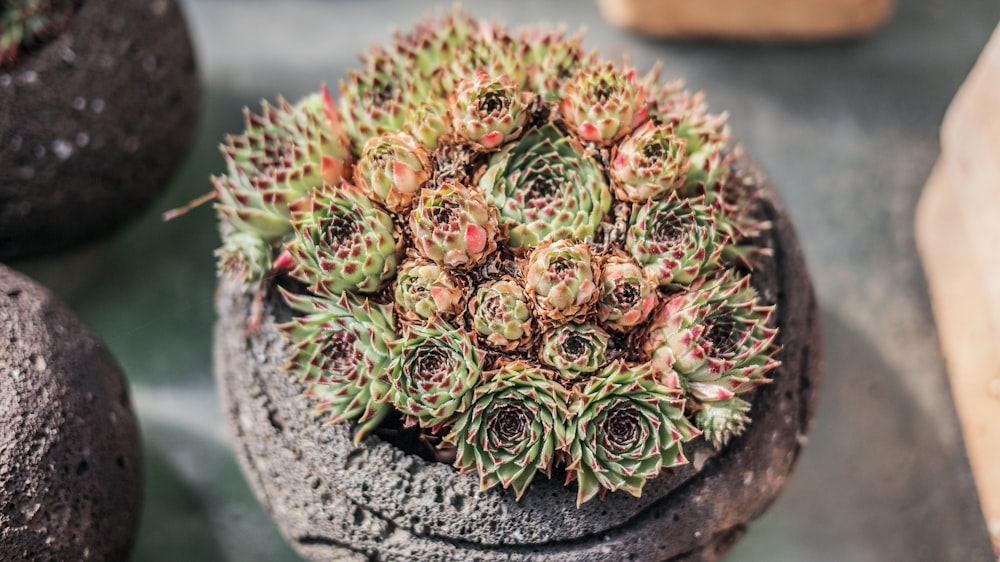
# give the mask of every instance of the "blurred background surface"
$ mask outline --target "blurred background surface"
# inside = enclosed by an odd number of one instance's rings
[[[913,238],[913,215],[918,196],[939,150],[938,129],[948,104],[1000,18],[997,0],[901,0],[893,20],[871,39],[802,46],[661,42],[634,36],[603,23],[595,5],[577,0],[468,2],[474,15],[503,20],[514,26],[546,21],[589,30],[584,44],[615,60],[627,55],[641,71],[662,60],[667,80],[683,77],[690,89],[705,90],[712,110],[730,112],[732,129],[769,174],[797,223],[823,311],[825,379],[811,437],[791,484],[726,559],[736,561],[995,561],[980,512],[953,407]],[[165,225],[159,215],[211,190],[208,176],[224,169],[217,147],[224,134],[242,129],[242,108],[281,95],[294,100],[327,83],[335,86],[369,44],[387,41],[392,27],[406,29],[441,4],[400,0],[182,0],[199,57],[205,95],[196,147],[157,206],[109,240],[63,255],[10,264],[48,285],[103,337],[129,376],[144,438],[147,494],[135,556],[138,561],[299,561],[251,493],[230,450],[211,372],[214,275],[215,217],[207,206]]]

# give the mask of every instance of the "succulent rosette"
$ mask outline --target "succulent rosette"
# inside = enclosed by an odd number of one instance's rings
[[[418,423],[422,427],[436,428],[446,423],[456,414],[465,410],[472,391],[479,383],[482,371],[481,355],[468,335],[441,321],[436,321],[428,325],[412,324],[405,327],[401,337],[389,344],[391,359],[389,375],[392,385],[391,399],[396,408],[410,418],[410,423]]]
[[[492,348],[505,351],[512,351],[530,343],[535,332],[530,303],[522,288],[514,278],[506,277],[481,285],[470,300],[468,306],[470,321],[481,342]]]
[[[420,257],[410,257],[399,266],[393,292],[395,299],[395,311],[401,318],[411,322],[425,322],[434,318],[452,319],[463,311],[465,298],[465,283],[459,278],[444,270],[434,262]]]
[[[606,257],[602,264],[602,275],[599,299],[597,305],[597,316],[604,327],[617,332],[625,333],[645,322],[649,318],[657,303],[657,284],[650,276],[647,271],[632,258],[616,252]]]
[[[571,407],[575,420],[569,429],[569,455],[572,461],[567,467],[569,477],[578,481],[578,506],[600,493],[622,489],[638,497],[646,481],[657,476],[663,469],[687,463],[682,444],[700,433],[684,416],[684,399],[680,386],[668,386],[649,363],[631,366],[619,361],[606,367],[600,374],[590,378],[584,386],[575,390]]]
[[[14,62],[23,49],[33,47],[53,37],[68,25],[78,4],[73,0],[6,0],[0,11],[0,68]]]
[[[356,187],[345,182],[335,187],[326,185],[314,193],[307,207],[296,212],[294,218],[295,239],[286,246],[296,264],[292,276],[309,285],[313,293],[337,295],[344,292],[375,293],[395,274],[399,248],[396,229],[391,216],[373,203]]]
[[[430,151],[435,150],[438,146],[441,138],[451,134],[451,122],[447,105],[441,99],[436,102],[428,100],[419,104],[409,112],[405,127],[407,131]]]
[[[555,126],[547,125],[527,132],[516,142],[511,143],[492,157],[479,183],[480,188],[488,194],[509,231],[508,246],[523,252],[546,241],[570,238],[587,239],[595,236],[612,203],[611,192],[598,165],[572,137],[564,136]]]
[[[592,324],[580,324],[570,323],[552,329],[545,334],[539,353],[539,358],[542,363],[558,371],[563,379],[571,381],[599,370],[605,365],[609,338],[609,334],[599,327]]]
[[[621,200],[641,203],[651,199],[657,199],[684,186],[686,173],[691,164],[687,159],[685,138],[674,135],[672,126],[650,120],[640,127],[618,147],[610,167],[615,196]]]
[[[560,324],[566,321],[583,319],[590,314],[599,295],[597,281],[600,275],[600,270],[587,245],[573,242],[569,240],[561,240],[551,243],[545,243],[535,249],[526,261],[524,269],[526,293],[534,300],[536,310],[543,323]]]
[[[452,117],[453,129],[456,134],[487,149],[493,149],[505,142],[517,137],[521,132],[528,115],[517,86],[505,75],[494,78],[482,71],[476,73],[475,77],[463,80],[457,84],[452,105]]]
[[[348,294],[333,299],[283,292],[284,300],[294,309],[304,314],[278,327],[295,345],[285,369],[299,374],[301,380],[309,385],[306,394],[319,402],[314,411],[329,415],[329,423],[347,420],[356,420],[360,424],[356,434],[356,441],[375,428],[392,409],[387,401],[390,385],[386,371],[390,358],[387,343],[395,338],[391,308]]]
[[[558,451],[565,447],[567,438],[566,421],[568,417],[567,402],[569,393],[543,369],[525,362],[512,362],[495,371],[484,373],[484,381],[474,392],[470,407],[456,419],[452,430],[445,439],[456,447],[455,465],[461,473],[478,472],[482,489],[486,490],[498,484],[505,488],[512,487],[518,500],[539,471],[550,476]]]
[[[712,114],[708,112],[704,93],[700,92],[693,94],[683,90],[677,82],[662,88],[655,96],[655,112],[663,121],[672,125],[675,136],[685,141],[685,152],[690,165],[685,175],[685,187],[689,192],[699,184],[711,187],[728,169],[721,155],[729,138],[729,131],[726,122],[729,117],[725,114]]]
[[[655,313],[650,325],[645,349],[658,369],[677,373],[689,394],[699,402],[726,400],[770,381],[765,375],[780,364],[772,357],[777,350],[774,341],[778,330],[768,326],[774,307],[759,304],[756,291],[751,287],[749,276],[740,277],[732,270],[726,270],[716,278],[707,280],[687,292],[678,293],[667,299]]]
[[[399,213],[408,210],[421,185],[428,180],[430,170],[427,149],[408,133],[388,133],[368,140],[355,168],[355,182],[370,198],[382,204],[391,211]]]
[[[747,414],[751,408],[751,404],[739,398],[734,397],[725,400],[702,402],[694,418],[694,423],[702,432],[705,439],[717,449],[724,447],[732,437],[742,434],[750,420]]]
[[[648,201],[634,212],[629,223],[626,240],[626,247],[636,259],[661,286],[687,285],[722,266],[721,256],[728,239],[717,227],[718,215],[714,208],[704,203],[704,197],[686,199],[673,196],[659,201]]]
[[[357,420],[360,436],[372,431],[403,448],[426,447],[436,460],[452,459],[461,473],[477,472],[484,490],[499,484],[521,497],[537,473],[560,468],[579,483],[578,504],[615,489],[636,494],[665,468],[686,462],[682,444],[699,434],[719,449],[749,425],[750,391],[777,365],[771,311],[732,266],[752,270],[768,250],[757,240],[771,225],[762,218],[755,176],[734,165],[739,152],[729,140],[725,115],[710,115],[701,94],[689,94],[678,84],[660,86],[658,69],[641,78],[630,66],[615,65],[583,50],[581,36],[550,28],[511,33],[503,25],[482,23],[455,9],[392,38],[391,45],[373,48],[341,84],[336,101],[325,88],[294,105],[282,100],[246,117],[246,130],[223,144],[227,173],[213,180],[223,242],[217,254],[220,273],[256,287],[259,306],[268,287],[280,286],[296,317],[281,328],[292,344],[288,366],[333,421]]]
[[[646,120],[648,110],[644,92],[633,69],[620,69],[610,62],[586,67],[578,71],[574,77],[566,83],[565,94],[560,103],[561,116],[578,137],[584,141],[607,145],[615,142]]]
[[[497,211],[486,203],[481,192],[455,183],[446,183],[434,189],[426,188],[421,191],[418,201],[410,216],[410,223],[414,245],[420,254],[446,268],[453,269],[469,269],[483,262],[497,247],[498,230]]]
[[[530,47],[527,59],[530,69],[530,86],[548,102],[553,103],[558,102],[563,96],[566,82],[582,67],[596,63],[593,56],[588,56],[584,51],[582,45],[582,33],[567,37],[564,30],[540,29],[530,29],[525,32],[523,39]]]

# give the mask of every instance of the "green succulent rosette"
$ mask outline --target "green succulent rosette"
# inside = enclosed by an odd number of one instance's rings
[[[380,203],[392,212],[405,213],[409,209],[416,194],[429,177],[431,169],[428,160],[429,155],[426,148],[408,133],[390,133],[369,139],[366,143],[356,166],[354,176],[356,184],[373,200]]]
[[[340,107],[344,128],[351,141],[356,155],[360,155],[362,149],[370,138],[382,135],[401,132],[406,115],[408,101],[417,82],[407,78],[406,60],[388,51],[374,50],[366,60],[362,69],[349,71],[347,80],[340,83]]]
[[[609,334],[599,327],[592,324],[585,324],[568,323],[550,330],[544,334],[539,352],[539,358],[542,363],[558,371],[563,380],[572,381],[601,369],[606,363]]]
[[[619,361],[608,366],[600,374],[590,378],[584,386],[575,389],[571,406],[574,421],[569,428],[569,453],[568,478],[575,478],[578,484],[577,506],[606,491],[625,490],[636,497],[640,496],[646,481],[657,476],[661,470],[687,463],[682,444],[700,434],[684,416],[684,400],[680,386],[668,385],[649,363],[631,366]]]
[[[739,398],[734,397],[724,400],[703,402],[694,417],[694,424],[701,430],[705,440],[712,444],[716,449],[720,449],[726,445],[732,437],[742,434],[751,420],[747,414],[751,408],[751,404]]]
[[[685,175],[691,164],[687,159],[685,138],[676,136],[671,125],[663,124],[651,120],[642,125],[616,149],[610,168],[615,196],[620,200],[641,203],[651,199],[660,199],[665,195],[683,188],[685,184]]]
[[[566,425],[568,392],[548,375],[545,370],[525,362],[512,362],[496,370],[485,373],[483,383],[474,391],[470,407],[456,419],[452,431],[444,439],[456,447],[456,466],[463,474],[475,471],[479,474],[482,491],[498,484],[505,488],[512,487],[519,500],[538,472],[550,475],[558,452],[565,447],[567,435]]]
[[[632,258],[620,253],[612,253],[604,258],[602,265],[602,273],[599,299],[597,305],[597,317],[604,327],[619,333],[626,333],[641,325],[649,318],[657,303],[657,283],[649,276],[648,272]]]
[[[458,136],[488,149],[493,149],[508,141],[517,137],[521,132],[528,115],[517,86],[505,75],[494,77],[480,70],[473,78],[464,79],[457,84],[452,105],[452,129]]]
[[[428,325],[412,324],[405,326],[401,337],[389,344],[390,355],[389,376],[392,386],[391,399],[396,408],[408,417],[408,424],[418,423],[421,427],[437,428],[449,422],[454,415],[466,409],[472,392],[480,381],[482,370],[481,354],[467,335],[442,321],[436,321]]]
[[[714,208],[704,203],[704,198],[687,199],[671,196],[659,201],[648,201],[633,212],[627,231],[625,246],[632,255],[662,287],[688,285],[703,276],[721,267],[721,258],[728,239],[718,227],[719,216]]]
[[[440,145],[442,137],[447,137],[452,134],[451,123],[448,106],[442,100],[427,100],[418,104],[408,112],[405,127],[407,131],[430,151],[434,151]]]
[[[685,174],[685,188],[689,194],[699,184],[712,189],[728,168],[722,155],[730,136],[727,124],[728,114],[709,114],[704,92],[691,93],[683,89],[682,84],[674,83],[661,88],[654,94],[653,111],[663,122],[672,125],[674,136],[684,139],[687,160],[690,165]]]
[[[532,340],[535,331],[530,302],[522,288],[514,278],[509,276],[480,285],[468,305],[470,322],[480,341],[493,348],[504,351],[510,351],[527,346]]]
[[[566,83],[565,93],[559,105],[561,115],[566,124],[581,140],[607,146],[617,141],[647,119],[648,110],[644,92],[634,70],[629,68],[620,69],[610,62],[582,68]]]
[[[510,144],[491,157],[489,165],[480,180],[479,185],[499,211],[502,220],[509,231],[508,246],[523,252],[546,241],[573,238],[582,240],[593,238],[612,203],[611,192],[597,163],[585,153],[580,144],[550,125],[527,131],[518,141]]]
[[[734,270],[726,270],[717,277],[703,282],[687,291],[670,296],[654,314],[645,347],[657,368],[677,372],[687,392],[700,403],[727,400],[770,381],[765,375],[780,364],[772,357],[778,348],[773,344],[778,330],[767,325],[775,307],[760,305],[756,291],[751,287],[749,276],[740,277]]]
[[[305,203],[310,192],[326,182],[339,182],[349,156],[336,125],[336,117],[332,103],[324,91],[306,98],[294,106],[281,98],[277,106],[264,102],[261,116],[245,111],[246,131],[240,135],[231,135],[221,148],[227,165],[227,175],[212,178],[217,209],[222,219],[224,233],[233,233],[239,240],[226,243],[217,253],[221,269],[235,273],[244,281],[259,280],[269,271],[271,255],[264,259],[259,254],[264,246],[270,247],[286,238],[292,232],[291,215]]]
[[[418,201],[410,216],[410,224],[414,246],[421,255],[448,269],[469,269],[480,264],[497,249],[498,228],[497,211],[487,204],[481,192],[449,181],[436,188],[426,188],[421,191]]]
[[[586,244],[576,244],[567,239],[539,245],[524,262],[525,291],[534,302],[536,311],[543,323],[560,324],[572,320],[582,320],[590,314],[599,295],[597,281],[600,276],[599,266]]]
[[[464,282],[431,261],[418,257],[410,257],[399,266],[393,292],[395,299],[395,310],[399,317],[411,322],[425,322],[438,317],[448,320],[452,319],[462,312],[464,308],[466,286]]]
[[[596,57],[585,53],[582,46],[582,34],[578,33],[568,37],[563,29],[530,28],[524,32],[522,39],[530,48],[527,58],[529,69],[529,83],[533,91],[539,93],[547,103],[556,103],[563,98],[566,83],[580,68],[596,64]]]
[[[313,194],[307,207],[295,213],[294,224],[295,238],[286,246],[296,264],[290,275],[310,286],[311,293],[337,295],[347,291],[370,294],[376,292],[395,275],[399,249],[396,228],[390,215],[370,201],[359,189],[347,182],[334,187],[326,185]]]
[[[319,402],[314,411],[318,414],[328,414],[330,424],[353,419],[359,423],[355,443],[379,425],[392,408],[388,401],[390,384],[387,373],[390,357],[387,342],[395,339],[391,307],[375,304],[365,299],[348,294],[333,298],[299,295],[282,290],[283,297],[291,308],[305,314],[279,326],[279,330],[293,343],[293,350],[285,369],[297,373],[302,381],[309,384],[306,394]]]

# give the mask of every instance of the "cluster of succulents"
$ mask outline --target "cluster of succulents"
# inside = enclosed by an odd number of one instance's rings
[[[564,472],[578,487],[578,504],[610,491],[623,490],[639,496],[645,482],[671,467],[687,463],[683,444],[701,435],[718,448],[743,431],[750,420],[747,391],[765,383],[776,364],[772,313],[749,284],[757,236],[770,225],[753,217],[753,183],[732,169],[725,116],[709,114],[701,96],[659,82],[658,70],[641,77],[632,68],[604,62],[562,31],[531,29],[517,33],[452,12],[395,37],[390,47],[375,47],[341,85],[338,100],[325,88],[297,103],[264,104],[261,115],[246,113],[246,131],[223,144],[228,173],[213,179],[224,244],[218,252],[220,270],[251,288],[284,279],[282,295],[297,316],[281,327],[293,347],[289,364],[331,422],[355,421],[357,440],[394,418],[429,438],[461,472],[478,473],[484,489],[499,484],[521,496],[538,473]]]
[[[0,67],[11,64],[24,49],[33,47],[62,30],[68,23],[80,0],[5,0],[0,8]]]

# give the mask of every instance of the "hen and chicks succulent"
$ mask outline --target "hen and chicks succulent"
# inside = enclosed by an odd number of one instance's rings
[[[529,29],[519,33],[452,12],[396,36],[389,47],[375,47],[341,85],[337,101],[325,88],[297,103],[264,104],[261,115],[246,112],[246,131],[223,144],[228,173],[213,179],[224,243],[218,252],[220,271],[256,287],[276,276],[294,279],[281,294],[297,316],[281,328],[293,346],[287,369],[297,374],[331,422],[355,420],[359,440],[393,414],[432,439],[461,472],[478,473],[484,489],[498,484],[522,496],[536,474],[561,470],[578,487],[578,503],[620,489],[639,496],[645,483],[665,469],[687,463],[683,444],[700,435],[719,448],[750,424],[747,392],[764,383],[776,365],[772,308],[761,304],[748,275],[759,252],[752,240],[770,225],[753,218],[754,183],[731,169],[725,117],[709,114],[701,96],[659,83],[657,70],[644,77],[584,51],[580,39],[557,30]]]

